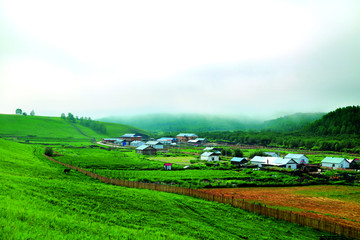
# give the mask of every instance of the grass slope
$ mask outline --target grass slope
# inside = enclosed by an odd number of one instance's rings
[[[0,114],[0,136],[13,136],[22,138],[39,139],[55,139],[53,138],[62,139],[68,138],[77,139],[87,139],[91,137],[99,138],[104,137],[115,137],[127,133],[131,133],[133,132],[146,134],[146,132],[142,130],[129,126],[121,124],[108,123],[104,123],[107,129],[107,134],[99,134],[89,128],[76,123],[72,124],[58,117],[27,116],[17,115],[10,115]]]
[[[72,171],[67,175],[63,173],[63,166],[47,161],[41,154],[43,149],[36,147],[11,142],[0,139],[0,154],[1,158],[0,171],[0,235],[2,239],[173,239],[315,239],[324,233],[311,229],[245,212],[226,205],[215,203],[184,196],[147,190],[118,187],[101,183],[82,174]]]

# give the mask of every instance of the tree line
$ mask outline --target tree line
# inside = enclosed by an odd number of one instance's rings
[[[93,120],[89,117],[80,117],[80,119],[77,115],[76,118],[72,113],[68,113],[67,117],[64,112],[63,114],[62,112],[61,117],[64,120],[66,120],[72,123],[78,123],[83,126],[87,127],[93,130],[98,133],[102,134],[106,134],[107,130],[105,124],[98,121],[95,121]]]

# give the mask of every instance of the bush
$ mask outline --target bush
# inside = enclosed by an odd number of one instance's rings
[[[45,155],[49,156],[53,156],[53,149],[49,147],[46,147],[45,150]]]

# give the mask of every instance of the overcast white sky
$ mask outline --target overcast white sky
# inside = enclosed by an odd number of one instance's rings
[[[98,117],[147,113],[196,113],[257,116],[269,118],[287,113],[304,112],[327,112],[340,107],[360,104],[360,0],[310,0],[192,1],[98,1],[0,0],[0,113],[14,113],[17,107],[29,113],[33,108],[37,115],[59,116],[63,112],[83,116]]]

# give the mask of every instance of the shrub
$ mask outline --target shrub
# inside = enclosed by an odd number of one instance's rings
[[[46,147],[45,150],[45,155],[49,156],[53,156],[53,149],[49,147]]]

